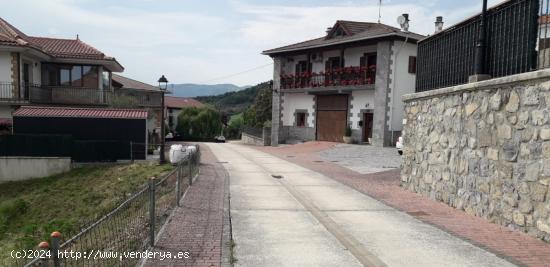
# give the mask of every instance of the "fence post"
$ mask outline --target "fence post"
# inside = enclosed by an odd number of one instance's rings
[[[156,179],[155,177],[151,177],[149,181],[149,212],[150,218],[149,216],[150,224],[150,246],[153,247],[155,242],[155,193]]]
[[[61,233],[56,231],[51,233],[51,241],[52,245],[51,252],[52,255],[51,256],[53,260],[53,266],[56,267],[60,267],[60,261],[58,255],[60,244]]]
[[[180,206],[181,190],[181,169],[182,165],[181,161],[178,165],[176,175],[176,200],[178,208]]]
[[[191,154],[190,152],[187,158],[188,163],[189,177],[189,186],[191,186],[193,181],[192,172],[191,158]]]
[[[49,248],[49,243],[45,241],[43,241],[39,243],[38,247],[41,251],[46,252]],[[46,262],[45,266],[47,266],[47,259],[48,261],[47,257],[45,257],[39,260],[42,262]],[[43,254],[41,255],[48,255],[45,253]]]

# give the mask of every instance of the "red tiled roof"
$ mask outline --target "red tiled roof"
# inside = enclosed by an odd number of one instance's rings
[[[89,45],[83,42],[78,39],[60,39],[56,38],[36,37],[28,37],[29,42],[39,46],[45,52],[55,57],[64,58],[72,58],[95,59],[101,60],[105,59],[109,59],[103,53]]]
[[[12,119],[4,118],[0,118],[0,125],[12,125]]]
[[[144,90],[155,91],[159,91],[159,88],[152,85],[148,84],[135,80],[119,75],[115,74],[114,74],[112,74],[112,81],[115,85],[119,84],[122,89],[133,89]],[[119,86],[115,86],[115,87],[119,87]]]
[[[549,24],[550,22],[550,15],[541,15],[538,20],[539,24]]]
[[[112,57],[107,56],[100,51],[78,39],[62,39],[58,38],[36,37],[26,35],[6,21],[0,18],[0,45],[21,46],[31,47],[55,58],[72,59],[82,59],[103,60],[112,61],[115,65],[114,69],[123,69],[123,67]]]
[[[128,119],[146,119],[148,115],[147,110],[123,109],[112,109],[90,108],[80,108],[58,107],[45,107],[25,106],[20,108],[13,113],[13,117],[61,117],[84,118],[105,118]]]
[[[199,107],[204,106],[204,104],[195,99],[191,98],[177,97],[165,96],[165,106],[168,108],[178,108],[180,109],[186,107]]]

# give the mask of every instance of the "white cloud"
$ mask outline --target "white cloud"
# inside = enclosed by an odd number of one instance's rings
[[[197,14],[190,11],[155,11],[129,6],[121,6],[116,2],[105,3],[101,9],[84,7],[92,0],[58,0],[42,1],[20,0],[0,0],[3,17],[29,35],[75,38],[78,33],[81,39],[104,52],[117,58],[126,68],[124,75],[154,84],[161,74],[165,74],[171,82],[179,83],[206,81],[272,62],[268,56],[260,55],[261,51],[322,36],[326,28],[332,25],[337,19],[367,21],[376,21],[378,16],[377,1],[369,1],[365,4],[335,1],[335,4],[315,6],[249,4],[249,2],[231,1],[228,9],[215,14],[207,10]],[[410,13],[412,31],[427,34],[432,33],[435,16],[443,15],[447,26],[479,11],[479,6],[467,6],[447,12],[440,8],[442,0],[420,0],[410,4],[400,4],[389,2],[383,6],[381,22],[396,26],[395,18],[402,13]],[[229,82],[244,85],[271,79],[272,70],[268,67],[237,76],[212,82],[217,83]],[[490,0],[492,4],[503,0]],[[151,5],[157,4],[152,0]]]

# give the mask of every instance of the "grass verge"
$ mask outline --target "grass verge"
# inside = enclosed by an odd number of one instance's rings
[[[33,249],[40,241],[49,239],[49,234],[53,231],[59,231],[63,233],[75,233],[80,227],[98,219],[113,209],[139,189],[146,185],[148,178],[152,176],[160,177],[174,168],[170,165],[159,166],[154,163],[135,164],[93,166],[77,168],[66,173],[49,177],[18,182],[4,183],[0,185],[0,262],[10,257],[10,251],[14,249]]]

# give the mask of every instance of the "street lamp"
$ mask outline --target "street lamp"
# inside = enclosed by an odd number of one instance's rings
[[[160,133],[161,137],[160,152],[160,158],[159,163],[164,165],[165,161],[165,117],[164,119],[165,113],[165,106],[164,95],[167,89],[168,81],[164,75],[163,75],[159,78],[158,82],[159,84],[159,88],[161,92],[161,126]]]

